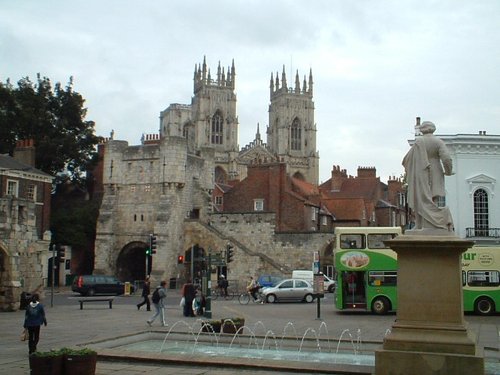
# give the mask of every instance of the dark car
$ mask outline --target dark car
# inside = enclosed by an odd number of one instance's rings
[[[125,288],[125,284],[113,276],[97,275],[83,275],[75,277],[72,286],[72,291],[88,296],[92,296],[96,294],[117,295],[124,294]],[[134,286],[130,284],[130,290],[132,294],[134,291]]]
[[[260,286],[265,287],[270,287],[274,286],[279,282],[283,279],[282,278],[277,276],[267,275],[261,275],[258,279],[257,281]]]

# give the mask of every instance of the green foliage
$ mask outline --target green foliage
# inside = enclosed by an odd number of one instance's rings
[[[62,172],[67,173],[73,181],[81,182],[84,178],[84,173],[93,161],[96,153],[96,146],[101,139],[94,134],[94,122],[84,120],[87,110],[84,106],[85,101],[81,95],[73,90],[72,77],[64,89],[58,82],[53,89],[49,78],[38,75],[36,84],[32,82],[28,77],[22,78],[15,87],[7,80],[5,84],[0,83],[0,153],[12,154],[17,140],[28,139],[34,139],[36,150],[36,168],[54,176]]]
[[[96,225],[99,209],[99,202],[92,200],[88,200],[78,199],[74,197],[69,197],[58,190],[57,196],[53,200],[51,219],[51,230],[53,234],[53,238],[54,242],[63,243],[76,248],[84,249],[89,247],[89,243],[94,239],[95,235]]]
[[[79,349],[71,348],[65,348],[67,347],[60,349],[60,352],[64,354],[66,356],[87,356],[96,355],[97,353],[96,351],[89,348],[83,348]]]
[[[63,354],[62,350],[49,350],[51,351],[40,352],[42,351],[37,351],[31,354],[32,356],[37,357],[55,357],[62,356]]]

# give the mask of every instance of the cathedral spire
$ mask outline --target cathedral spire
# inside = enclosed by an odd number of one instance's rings
[[[311,96],[313,95],[313,83],[312,68],[310,68],[309,83],[309,89],[308,91]]]
[[[295,80],[295,93],[299,94],[300,92],[300,84],[298,71],[297,69]]]
[[[220,85],[221,79],[221,69],[220,60],[218,65],[217,72],[217,84]]]
[[[302,92],[304,94],[306,94],[307,90],[306,81],[306,75],[304,75],[303,83]]]
[[[202,68],[202,79],[205,81],[207,77],[207,69],[206,60],[206,56],[204,56]]]
[[[261,124],[257,123],[257,129],[256,136],[256,140],[259,141],[261,140],[259,125]]]
[[[234,90],[235,86],[235,69],[234,58],[232,59],[231,76],[231,86]]]
[[[274,91],[274,81],[273,74],[271,71],[270,86],[270,95],[271,97]]]
[[[282,87],[285,91],[286,93],[287,89],[287,83],[285,69],[285,65],[283,65],[282,79],[281,81]]]

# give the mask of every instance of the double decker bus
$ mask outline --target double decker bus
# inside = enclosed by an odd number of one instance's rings
[[[336,308],[340,310],[363,311],[370,311],[376,314],[381,314],[397,310],[397,254],[385,245],[384,241],[394,238],[402,233],[399,227],[340,227],[335,229],[334,264],[337,274],[337,290],[335,298]],[[500,310],[500,247],[475,246],[462,254],[462,274],[464,311],[487,315]]]

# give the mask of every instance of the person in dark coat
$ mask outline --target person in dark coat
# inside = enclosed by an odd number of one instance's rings
[[[39,343],[40,329],[41,325],[43,324],[47,327],[47,322],[43,305],[39,301],[39,294],[34,294],[29,304],[26,308],[24,324],[23,326],[28,332],[28,338],[29,354],[36,352],[38,341]]]
[[[188,279],[186,283],[184,285],[182,291],[182,295],[185,299],[185,301],[183,309],[183,315],[186,317],[194,317],[195,315],[192,308],[193,301],[196,295],[196,290],[190,279]]]
[[[137,308],[139,311],[142,305],[146,304],[147,310],[147,311],[151,311],[150,298],[149,300],[150,288],[150,284],[149,275],[145,280],[143,287],[141,296],[143,297],[143,301],[141,303],[137,304]]]

